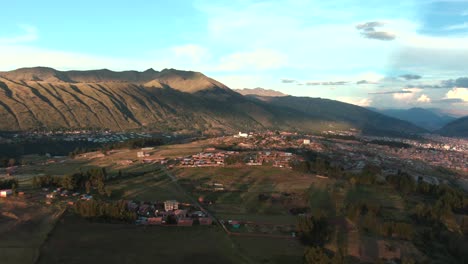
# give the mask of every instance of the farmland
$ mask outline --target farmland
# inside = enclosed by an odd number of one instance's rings
[[[22,199],[11,199],[9,200],[0,200],[0,206],[2,213],[0,216],[0,235],[3,239],[0,240],[0,259],[2,259],[2,263],[20,264],[25,263],[34,263],[38,257],[40,247],[50,231],[52,230],[62,211],[62,208],[52,207],[44,207],[38,204],[26,202]]]

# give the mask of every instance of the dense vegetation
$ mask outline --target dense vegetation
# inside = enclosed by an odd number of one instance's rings
[[[114,221],[116,220],[130,222],[134,222],[137,217],[135,212],[128,211],[126,202],[122,200],[118,201],[114,201],[108,202],[91,199],[91,200],[82,201],[78,201],[74,206],[74,212],[82,217],[92,219],[100,219],[108,221]]]
[[[96,168],[92,169],[87,170],[89,171],[59,176],[51,176],[47,175],[43,176],[37,176],[33,177],[32,181],[33,187],[60,187],[69,190],[73,191],[78,190],[85,190],[87,194],[91,192],[91,188],[95,188],[100,195],[111,195],[110,190],[105,187],[105,182],[107,179],[107,171],[103,168]]]
[[[331,207],[336,204],[337,194],[347,189],[348,197],[359,197],[361,198],[345,199],[341,206],[335,208],[320,207],[326,208],[327,212],[322,211],[312,208],[312,213],[307,213],[298,220],[298,230],[301,240],[307,247],[304,258],[307,263],[343,263],[341,262],[332,262],[342,258],[342,253],[346,251],[338,245],[338,251],[334,252],[327,250],[324,246],[333,234],[340,231],[336,223],[347,219],[353,223],[361,233],[385,239],[411,242],[418,250],[437,263],[463,263],[468,260],[468,253],[464,249],[468,248],[468,197],[463,190],[445,183],[432,184],[426,181],[421,177],[417,178],[407,173],[399,171],[394,175],[383,177],[381,167],[367,164],[360,173],[349,173],[334,165],[332,161],[313,152],[305,153],[306,160],[302,162],[295,162],[291,164],[294,170],[309,173],[314,173],[331,177],[336,180],[336,184],[328,192]],[[406,201],[405,208],[400,209],[385,207],[381,201],[373,199],[363,190],[370,190],[385,193],[395,193]],[[413,257],[405,256],[401,263],[421,263]]]
[[[0,180],[0,189],[16,189],[18,186],[18,180],[16,179],[6,179],[4,180]]]

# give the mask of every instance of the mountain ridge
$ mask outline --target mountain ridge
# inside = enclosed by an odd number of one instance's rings
[[[386,108],[388,109],[368,108],[372,110],[383,114],[391,117],[410,122],[418,126],[426,129],[430,131],[435,131],[441,128],[450,122],[455,120],[457,118],[452,116],[438,112],[432,109],[428,109],[417,107],[406,109],[400,109]]]
[[[425,131],[400,120],[389,118],[361,107],[330,100],[315,98],[298,98],[290,96],[261,98],[241,95],[225,85],[200,73],[167,69],[160,72],[152,70],[141,72],[132,71],[114,72],[108,70],[86,71],[56,71],[51,68],[29,68],[6,72],[0,72],[0,118],[5,121],[0,122],[0,130],[21,130],[67,128],[105,128],[114,130],[147,129],[166,131],[199,131],[209,133],[219,133],[252,130],[280,130],[313,131],[355,129],[365,131],[370,131],[378,129],[391,133],[398,131],[409,133],[420,133]],[[356,113],[354,117],[348,113]]]
[[[286,96],[288,95],[275,90],[270,89],[266,89],[259,87],[256,88],[248,88],[238,89],[234,89],[234,91],[239,93],[245,96],[246,95],[269,96],[267,97]]]

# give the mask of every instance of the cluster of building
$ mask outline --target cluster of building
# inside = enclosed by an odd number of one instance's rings
[[[183,204],[173,200],[168,200],[164,202],[149,203],[145,202],[142,203],[134,201],[127,201],[127,210],[134,212],[137,214],[136,224],[143,225],[166,225],[189,226],[196,224],[203,225],[210,225],[214,222],[209,216],[198,208],[188,204]]]
[[[0,143],[17,143],[25,141],[45,139],[49,139],[63,141],[78,141],[98,143],[102,143],[123,142],[127,140],[133,139],[144,138],[149,138],[153,136],[149,133],[141,132],[138,133],[134,132],[113,132],[108,130],[102,131],[80,130],[72,130],[68,131],[62,130],[58,130],[56,131],[40,131],[16,133],[2,134],[0,137]]]
[[[251,166],[256,166],[261,165],[270,164],[274,167],[287,168],[291,168],[290,163],[293,160],[298,160],[303,159],[293,154],[288,152],[274,151],[261,151],[256,153],[249,156],[246,165]]]
[[[249,132],[251,133],[244,133],[240,132],[232,137],[220,138],[217,143],[235,143],[239,147],[245,149],[276,149],[295,148],[321,150],[323,146],[316,141],[313,135],[302,135],[297,133],[287,132],[273,132],[269,132],[257,133]]]
[[[214,151],[212,152],[203,152],[186,157],[179,159],[179,165],[185,167],[204,167],[221,166],[225,166],[225,159],[230,156],[238,154],[238,152],[230,151],[223,151],[215,152],[214,149],[209,149],[206,151]]]

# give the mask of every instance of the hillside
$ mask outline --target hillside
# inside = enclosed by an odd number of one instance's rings
[[[282,96],[286,96],[288,95],[281,92],[270,89],[265,89],[258,87],[257,88],[249,89],[251,88],[237,89],[233,90],[243,95],[253,95],[262,96],[273,97]]]
[[[304,97],[285,96],[287,97],[254,97],[275,106],[281,107],[285,107],[299,111],[309,117],[302,122],[313,122],[325,124],[321,130],[327,130],[341,129],[352,123],[354,127],[358,127],[361,131],[368,134],[385,135],[391,135],[398,136],[402,133],[420,133],[426,131],[408,122],[386,116],[382,114],[355,105],[327,99]]]
[[[370,109],[391,117],[410,122],[418,126],[426,129],[432,131],[434,131],[441,128],[450,122],[455,120],[457,118],[444,114],[438,113],[429,109],[419,108],[412,108],[408,109]]]
[[[143,72],[130,71],[116,72],[106,70],[84,71],[60,71],[41,67],[21,69],[9,72],[0,72],[0,116],[1,120],[0,129],[10,131],[43,128],[51,129],[60,128],[106,128],[114,130],[124,130],[145,128],[164,131],[234,132],[242,130],[271,129],[314,131],[355,128],[372,134],[374,131],[416,133],[424,131],[406,122],[386,117],[360,107],[335,101],[315,98],[279,97],[267,97],[261,100],[257,98],[243,96],[231,90],[226,86],[200,73],[167,69],[160,72],[151,69]]]
[[[438,133],[445,136],[458,137],[468,137],[468,116],[467,116],[460,118],[452,122],[451,122],[439,130]]]

